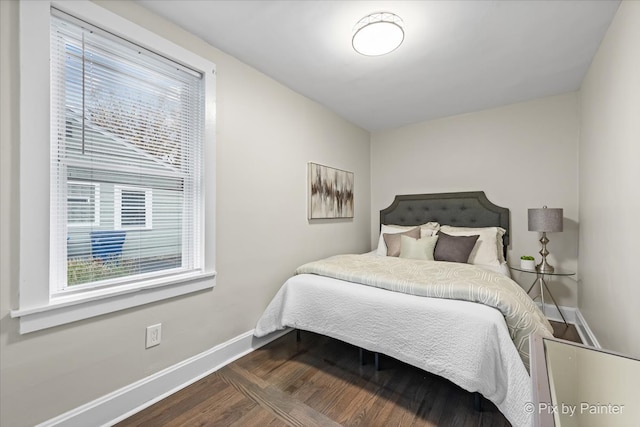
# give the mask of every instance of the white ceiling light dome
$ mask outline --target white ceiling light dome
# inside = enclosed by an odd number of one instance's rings
[[[403,20],[398,16],[389,12],[378,12],[367,15],[363,18],[355,25],[352,40],[352,46],[358,53],[368,56],[377,56],[386,54],[391,52],[398,48],[402,43],[404,39]]]

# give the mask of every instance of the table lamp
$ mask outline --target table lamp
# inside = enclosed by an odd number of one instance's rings
[[[542,208],[538,208],[528,209],[528,231],[542,232],[542,236],[540,240],[542,247],[541,251],[539,252],[542,256],[542,261],[536,266],[536,270],[541,273],[553,273],[555,268],[548,263],[546,258],[549,253],[545,247],[550,240],[545,236],[547,232],[563,232],[563,208],[548,208],[545,206]]]

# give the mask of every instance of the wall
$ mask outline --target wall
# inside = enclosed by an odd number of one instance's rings
[[[199,353],[253,328],[257,319],[279,287],[297,266],[304,262],[340,252],[361,252],[368,249],[370,225],[369,133],[343,120],[331,112],[131,2],[102,2],[106,7],[215,62],[217,66],[217,263],[218,279],[216,289],[24,335],[19,335],[17,320],[9,318],[9,310],[17,307],[18,259],[19,237],[16,231],[19,223],[18,200],[19,101],[17,91],[19,79],[18,50],[18,4],[14,1],[0,1],[1,13],[0,85],[2,94],[0,120],[1,149],[0,284],[0,379],[0,425],[16,427],[32,425],[60,414]],[[308,222],[306,218],[306,178],[308,160],[355,172],[355,216],[353,220]],[[144,350],[144,327],[159,322],[163,324],[162,345]]]
[[[577,153],[579,124],[577,93],[571,93],[519,104],[436,120],[428,121],[372,135],[371,155],[372,183],[371,241],[373,246],[378,236],[379,210],[389,206],[396,194],[428,193],[483,190],[493,203],[510,208],[512,234],[508,262],[518,262],[522,254],[534,254],[539,261],[539,234],[527,231],[527,209],[544,206],[564,208],[564,233],[549,233],[550,243],[547,248],[552,254],[549,258],[553,265],[575,271],[577,266],[578,174]],[[552,291],[560,305],[575,306],[577,302],[575,279],[553,280]],[[535,278],[531,275],[514,273],[514,278],[524,287],[528,288]]]
[[[579,299],[579,308],[603,347],[630,354],[640,358],[640,335],[637,329],[640,324],[640,285],[635,267],[638,250],[635,246],[639,240],[638,217],[640,210],[640,94],[640,2],[623,1],[596,55],[581,87],[581,137],[579,153],[580,169],[580,234],[579,263],[582,274]]]

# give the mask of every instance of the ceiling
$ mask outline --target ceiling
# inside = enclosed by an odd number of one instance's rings
[[[619,0],[586,1],[329,1],[210,1],[137,0],[144,6],[285,85],[327,107],[346,119],[370,131],[384,130],[426,120],[485,109],[577,90],[619,5]],[[391,11],[404,20],[405,41],[397,50],[385,56],[367,57],[356,53],[351,46],[352,29],[359,19],[375,11]]]

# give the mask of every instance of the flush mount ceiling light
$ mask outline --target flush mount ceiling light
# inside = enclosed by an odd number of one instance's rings
[[[377,12],[366,16],[359,21],[355,26],[352,41],[353,48],[360,54],[368,56],[377,56],[387,54],[397,49],[404,40],[403,21],[399,16],[389,12]]]

